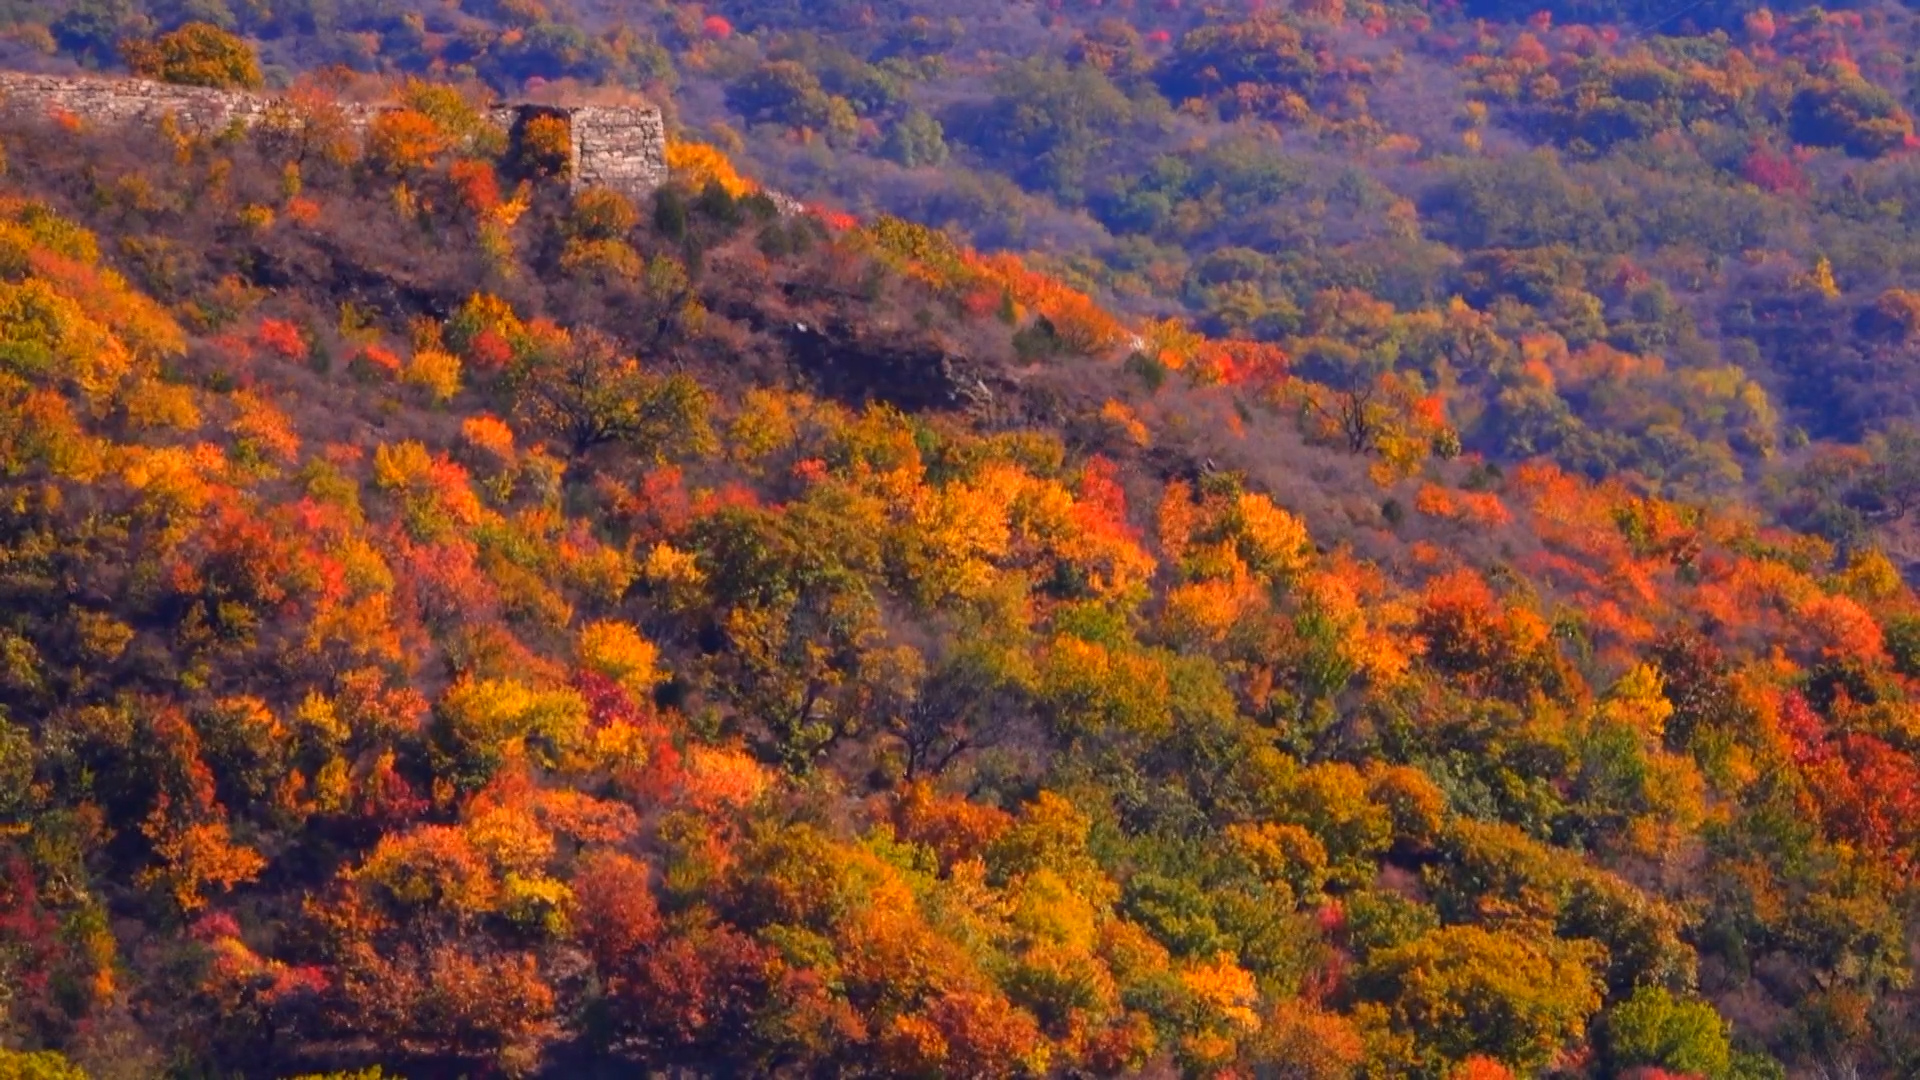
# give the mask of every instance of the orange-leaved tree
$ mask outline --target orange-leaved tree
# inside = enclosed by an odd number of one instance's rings
[[[228,89],[254,89],[263,85],[263,78],[254,49],[242,39],[207,22],[190,22],[151,41],[128,41],[121,46],[125,60],[136,75],[177,84]]]

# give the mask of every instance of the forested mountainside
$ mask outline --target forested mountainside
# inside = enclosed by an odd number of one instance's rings
[[[1137,317],[1178,317],[1211,335],[1276,344],[1299,372],[1330,384],[1365,383],[1392,369],[1441,394],[1467,448],[1504,462],[1544,456],[1590,480],[1630,474],[1656,492],[1704,501],[1761,501],[1768,513],[1845,545],[1873,541],[1906,563],[1920,554],[1903,518],[1920,487],[1913,446],[1920,293],[1912,287],[1916,195],[1913,64],[1920,20],[1890,1],[1824,7],[1611,0],[1550,5],[1145,0],[784,2],[453,4],[85,0],[72,4],[9,0],[14,22],[0,58],[22,67],[118,66],[119,42],[202,19],[256,39],[272,84],[324,66],[478,81],[502,93],[585,94],[640,89],[673,108],[692,136],[718,146],[782,189],[868,218],[883,213],[949,230],[980,250],[1023,252],[1048,273]]]
[[[716,4],[735,32],[695,45],[699,63],[681,63],[685,115],[802,194],[954,228],[977,244],[1043,253],[1047,269],[1141,314],[1183,317],[1211,334],[1279,344],[1300,373],[1335,384],[1412,371],[1444,398],[1467,447],[1504,461],[1544,455],[1591,479],[1633,473],[1658,491],[1704,500],[1762,497],[1770,511],[1846,545],[1902,517],[1911,492],[1913,132],[1915,16],[1899,5],[1769,10],[1734,4],[1499,6],[1332,3],[928,6],[895,22],[850,4],[843,19],[810,20],[763,3]],[[1899,528],[1877,540],[1908,550]]]
[[[246,7],[196,0],[176,8],[12,5],[11,61],[47,70],[78,61],[181,83],[284,87],[284,105],[252,129],[98,128],[58,109],[11,109],[0,135],[0,1077],[919,1076],[1567,1077],[1906,1077],[1920,1071],[1915,872],[1920,839],[1920,603],[1903,577],[1904,514],[1920,487],[1920,438],[1907,424],[1920,291],[1907,292],[1907,11],[1569,4],[1554,13],[1427,7],[730,3],[613,9]],[[673,182],[642,199],[569,184],[563,121],[501,132],[483,109],[488,89],[513,96],[646,94],[674,116]],[[357,134],[340,107],[379,93],[396,104]]]

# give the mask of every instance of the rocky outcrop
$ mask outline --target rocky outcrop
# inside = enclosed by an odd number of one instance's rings
[[[803,321],[775,328],[799,371],[810,378],[826,396],[858,405],[879,400],[908,411],[959,410],[983,418],[997,411],[997,396],[982,374],[989,369],[955,352],[933,336],[900,330],[860,330],[839,321],[822,326]]]
[[[172,85],[144,80],[77,77],[0,72],[0,114],[68,115],[93,124],[155,123],[170,115],[177,123],[201,130],[218,130],[237,122],[251,127],[272,115],[279,100],[273,95]],[[575,187],[603,186],[644,197],[667,180],[666,135],[662,112],[653,106],[543,105],[504,103],[489,109],[492,120],[511,133],[534,116],[556,116],[568,122],[571,135],[571,178]],[[362,130],[388,105],[342,104],[347,121]]]

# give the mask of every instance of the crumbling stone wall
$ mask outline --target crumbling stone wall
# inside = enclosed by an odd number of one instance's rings
[[[216,130],[237,122],[252,126],[271,114],[276,98],[265,94],[173,85],[145,80],[76,77],[0,72],[0,114],[48,114],[61,111],[93,124],[156,123],[168,115],[184,125],[202,130]],[[492,106],[489,118],[510,133],[534,115],[557,115],[569,121],[571,174],[573,187],[606,186],[634,196],[647,196],[668,178],[664,120],[659,109],[649,106],[555,106],[510,104]],[[354,129],[362,130],[387,106],[348,104],[342,108]]]
[[[167,84],[145,80],[74,77],[0,72],[0,112],[13,114],[65,112],[93,124],[153,123],[170,114],[181,124],[204,130],[220,129],[236,121],[246,124],[256,124],[271,113],[275,98],[263,94]],[[380,106],[343,105],[348,121],[361,129],[380,111]]]

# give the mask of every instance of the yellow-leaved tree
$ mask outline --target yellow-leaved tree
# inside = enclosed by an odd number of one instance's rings
[[[218,88],[256,89],[263,85],[263,77],[253,48],[244,40],[208,22],[190,22],[151,41],[131,41],[122,46],[123,55],[133,72],[143,77],[176,84]]]

